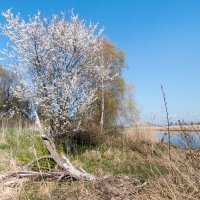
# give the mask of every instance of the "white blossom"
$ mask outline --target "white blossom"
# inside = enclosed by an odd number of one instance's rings
[[[49,123],[53,134],[61,134],[70,132],[72,130],[76,130],[81,128],[81,122],[85,117],[89,116],[92,111],[92,103],[97,99],[97,88],[108,86],[111,81],[109,63],[104,63],[102,56],[102,30],[98,31],[97,25],[91,23],[87,26],[84,20],[80,20],[78,16],[72,13],[70,19],[66,19],[65,14],[57,15],[53,15],[50,19],[42,18],[40,12],[26,21],[18,13],[15,17],[9,9],[1,14],[7,19],[5,24],[1,26],[2,34],[8,37],[10,41],[5,49],[0,53],[6,54],[10,62],[7,68],[16,73],[20,80],[14,92],[17,97],[24,100],[28,100],[41,109],[45,118]]]

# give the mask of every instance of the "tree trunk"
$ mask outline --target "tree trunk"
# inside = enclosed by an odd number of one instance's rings
[[[105,106],[104,99],[105,101],[104,96],[104,82],[102,77],[102,95],[101,93],[102,97],[102,101],[101,104],[102,102],[101,109],[101,118],[100,122],[101,134],[103,134],[104,119],[104,108]]]
[[[53,140],[46,135],[43,130],[38,116],[36,112],[35,111],[36,117],[36,123],[38,126],[40,135],[43,141],[43,143],[47,148],[50,153],[53,160],[57,163],[60,168],[69,173],[71,177],[77,179],[75,180],[83,179],[93,181],[98,179],[99,178],[93,175],[88,173],[82,169],[78,169],[73,166],[67,157],[63,154],[64,155],[59,155],[59,153],[57,151],[54,143]]]

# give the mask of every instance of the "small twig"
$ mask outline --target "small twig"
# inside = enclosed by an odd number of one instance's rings
[[[167,124],[168,138],[168,146],[169,156],[170,162],[172,160],[171,157],[171,138],[170,127],[169,116],[167,104],[166,96],[162,85],[161,84],[161,89],[162,93],[165,106],[166,116],[167,120]]]
[[[42,156],[33,160],[27,164],[22,167],[25,168],[32,166],[34,163],[39,161],[43,159],[52,159],[52,156],[50,155],[46,155]]]
[[[78,169],[83,172],[86,173],[88,173],[81,167],[78,168]]]
[[[64,177],[68,177],[70,179],[72,177],[70,177],[68,172],[64,172],[56,179],[59,181],[61,181]]]
[[[148,184],[148,182],[145,182],[141,185],[135,186],[138,188],[142,188]]]

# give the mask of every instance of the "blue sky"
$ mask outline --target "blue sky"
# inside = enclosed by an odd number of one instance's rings
[[[162,84],[165,90],[168,103],[168,107],[172,122],[180,119],[200,121],[200,94],[199,90],[200,82],[200,0],[72,0],[11,0],[1,0],[0,5],[1,12],[11,7],[14,13],[20,12],[24,18],[29,14],[34,14],[38,9],[45,15],[50,15],[59,11],[67,11],[74,8],[74,12],[79,14],[80,17],[93,22],[98,22],[101,27],[105,27],[105,35],[120,48],[124,50],[126,54],[126,62],[129,68],[122,74],[128,82],[135,85],[135,97],[138,107],[141,112],[141,121],[152,121],[162,123],[165,121],[164,108],[160,86]],[[5,41],[0,35],[0,48],[4,45]],[[4,19],[0,17],[0,23]]]

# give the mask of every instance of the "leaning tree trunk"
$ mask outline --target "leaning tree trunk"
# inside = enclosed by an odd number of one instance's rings
[[[23,169],[18,171],[5,173],[0,173],[0,182],[4,181],[7,179],[14,177],[23,178],[28,177],[32,177],[37,178],[35,177],[51,178],[55,178],[58,180],[60,180],[66,177],[71,178],[76,180],[80,180],[80,179],[92,181],[99,180],[106,177],[101,178],[88,173],[84,170],[81,168],[78,169],[73,166],[69,160],[64,154],[60,155],[57,150],[53,140],[49,137],[45,133],[42,128],[38,115],[35,112],[36,116],[36,123],[38,126],[40,135],[42,139],[43,143],[47,148],[50,154],[51,155],[42,156],[32,161],[23,167]],[[26,169],[34,163],[42,159],[47,159],[45,158],[50,158],[54,160],[61,169],[61,171],[55,172],[41,172],[29,171]]]
[[[46,135],[43,130],[38,116],[36,112],[36,123],[38,126],[40,135],[43,141],[43,143],[47,148],[50,153],[52,158],[62,170],[66,171],[71,177],[77,179],[75,180],[83,179],[92,181],[98,179],[97,177],[93,175],[88,173],[82,169],[78,169],[73,166],[67,157],[63,154],[61,155],[58,153],[53,140]]]

